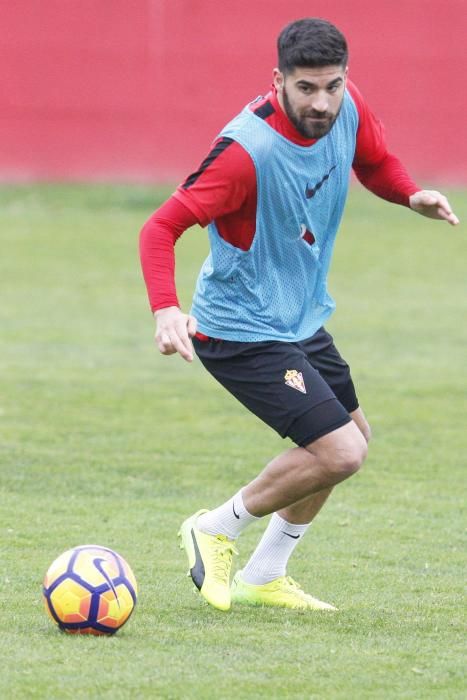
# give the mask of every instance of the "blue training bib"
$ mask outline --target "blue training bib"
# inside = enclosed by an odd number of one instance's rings
[[[346,90],[340,113],[330,132],[311,146],[304,147],[287,140],[247,107],[222,130],[220,136],[234,139],[249,153],[255,166],[257,182],[256,230],[251,248],[247,251],[240,250],[221,238],[214,221],[208,226],[211,250],[199,274],[191,312],[198,320],[199,330],[208,336],[244,342],[271,340],[298,341],[313,335],[333,312],[335,305],[327,290],[327,278],[334,242],[346,201],[350,173],[354,156],[359,114],[350,95]]]

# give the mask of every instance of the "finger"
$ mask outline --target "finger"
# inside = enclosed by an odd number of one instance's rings
[[[159,350],[162,354],[167,355],[173,354],[176,352],[171,341],[169,334],[165,332],[160,333],[156,335],[156,341]]]
[[[457,216],[450,210],[443,207],[439,207],[438,210],[438,215],[441,219],[445,220],[452,225],[456,225],[459,224],[459,220]]]
[[[452,210],[448,201],[447,198],[439,193],[434,194],[436,201],[446,212],[450,213],[453,211]]]
[[[188,318],[187,327],[187,331],[189,336],[192,337],[196,334],[197,328],[197,320],[194,316],[189,316]]]
[[[426,191],[422,193],[421,200],[422,206],[431,208],[425,213],[433,218],[437,218],[448,221],[452,225],[457,225],[459,221],[458,217],[455,215],[447,198],[438,191]],[[436,214],[434,214],[434,206],[436,206]]]
[[[451,225],[456,225],[460,222],[458,218],[453,211],[451,205],[446,197],[442,196],[441,200],[443,216]]]
[[[185,324],[183,327],[183,331],[176,329],[172,330],[170,337],[171,343],[176,352],[178,352],[184,360],[191,362],[193,358],[193,350],[191,342],[187,336]]]
[[[192,355],[193,353],[193,348],[191,338],[196,332],[197,323],[196,319],[192,316],[186,315],[182,321],[177,322],[176,327],[177,332],[178,336],[183,343],[187,351]]]
[[[439,217],[448,221],[454,225],[460,222],[457,217],[452,210],[452,208],[447,198],[443,194],[436,192],[431,193],[435,198],[438,205],[437,213]]]

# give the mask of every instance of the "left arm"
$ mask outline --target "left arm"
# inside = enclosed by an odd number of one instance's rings
[[[359,115],[359,125],[357,135],[356,150],[353,164],[354,172],[361,183],[370,191],[388,201],[406,206],[419,213],[430,218],[445,220],[452,225],[458,224],[459,220],[453,212],[446,197],[437,191],[421,190],[410,177],[400,160],[395,156],[389,153],[387,149],[383,125],[373,114],[356,87],[351,81],[347,81],[347,87],[356,105]]]

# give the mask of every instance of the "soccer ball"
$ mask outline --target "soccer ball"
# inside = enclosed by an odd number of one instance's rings
[[[63,553],[52,563],[45,576],[43,586],[43,593],[46,611],[59,628],[69,633],[84,633],[96,635],[110,635],[115,633],[128,619],[133,611],[137,598],[137,584],[133,573],[127,562],[118,554],[110,549],[96,545],[86,545],[76,547]]]

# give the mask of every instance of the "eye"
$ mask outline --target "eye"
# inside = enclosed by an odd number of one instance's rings
[[[331,94],[333,94],[337,92],[339,88],[339,85],[333,85],[335,86],[331,86],[328,90]]]

